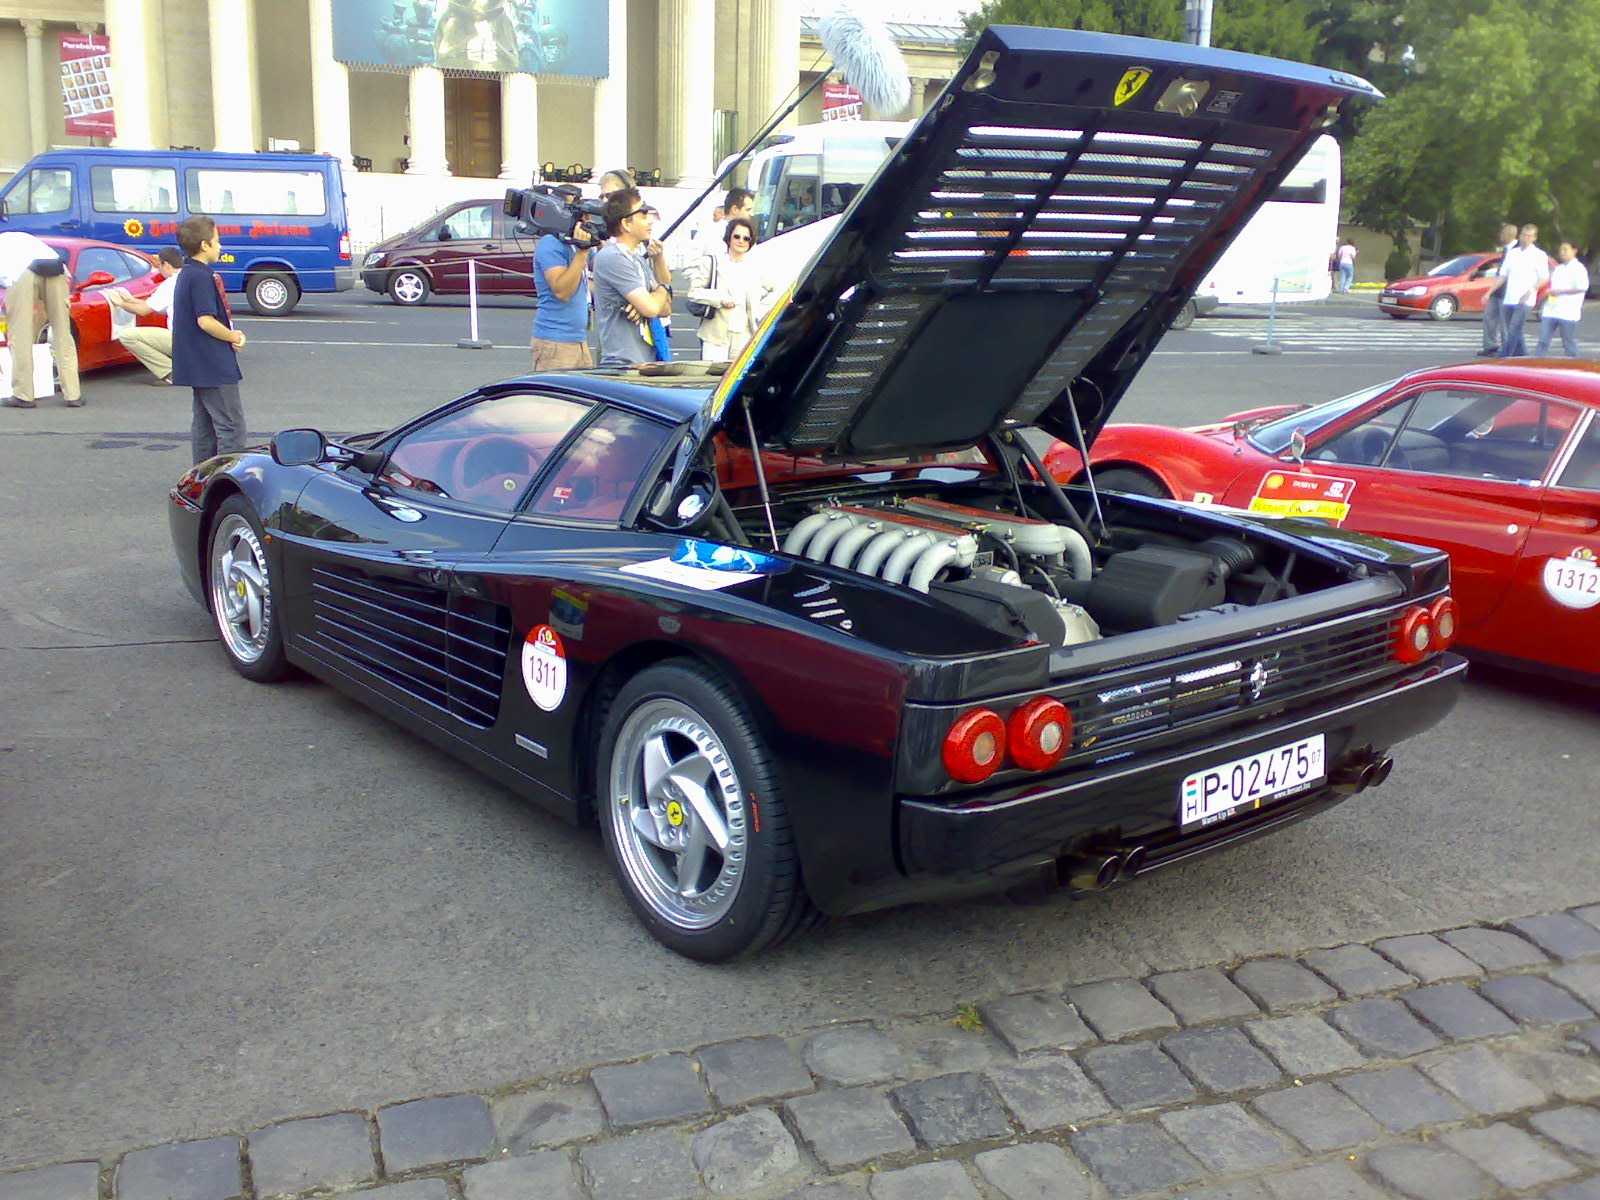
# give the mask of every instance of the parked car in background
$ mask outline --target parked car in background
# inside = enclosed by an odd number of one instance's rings
[[[466,295],[469,289],[469,263],[476,263],[478,292],[489,295],[534,295],[532,258],[539,238],[518,235],[514,221],[504,213],[502,199],[458,202],[435,213],[409,231],[384,240],[367,253],[360,276],[365,287],[405,306],[424,304],[431,295]]]
[[[1386,284],[1379,296],[1379,309],[1397,320],[1417,315],[1426,315],[1436,320],[1447,320],[1462,312],[1480,313],[1484,310],[1486,297],[1493,288],[1501,255],[1497,253],[1470,253],[1457,256],[1439,264],[1423,275],[1399,279]]]
[[[97,238],[153,255],[163,246],[176,245],[179,225],[194,214],[213,217],[223,244],[215,271],[229,292],[243,292],[256,314],[274,316],[290,314],[303,293],[347,291],[355,282],[340,160],[326,155],[86,148],[53,149],[32,159],[0,190],[0,229]]]
[[[138,361],[112,335],[112,308],[102,293],[106,287],[116,285],[126,289],[134,298],[147,299],[161,282],[153,260],[135,249],[96,240],[48,235],[42,237],[65,261],[71,281],[70,316],[77,345],[80,371],[85,371]],[[2,302],[6,289],[0,286],[0,344],[6,344]],[[139,325],[165,325],[164,316],[138,317]],[[40,327],[41,341],[46,335],[46,329]]]
[[[1109,425],[1090,447],[1096,482],[1102,487],[1281,516],[1310,516],[1351,530],[1448,550],[1452,559],[1452,592],[1459,606],[1458,645],[1548,673],[1600,684],[1600,644],[1593,627],[1600,610],[1600,364],[1582,361],[1514,359],[1432,368],[1313,407],[1280,407],[1233,414],[1214,424],[1181,429],[1142,425]],[[1082,481],[1082,455],[1060,441],[1045,456],[1050,475],[1062,482]]]

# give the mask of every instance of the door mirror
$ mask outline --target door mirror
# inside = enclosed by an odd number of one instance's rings
[[[85,288],[101,287],[114,282],[114,277],[109,271],[93,271],[81,286]]]
[[[322,432],[312,429],[293,429],[280,432],[272,438],[270,445],[271,456],[279,465],[288,466],[312,465],[323,461],[327,453],[328,444]]]
[[[1297,464],[1303,463],[1307,448],[1307,440],[1303,430],[1297,428],[1292,432],[1290,447],[1290,457]]]

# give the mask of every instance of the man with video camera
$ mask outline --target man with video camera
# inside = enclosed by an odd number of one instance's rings
[[[581,221],[575,224],[569,238],[546,232],[538,241],[533,262],[538,304],[533,323],[531,343],[533,370],[539,372],[591,367],[593,363],[587,339],[589,317],[590,289],[586,276],[593,236]],[[554,194],[570,204],[581,198],[581,188],[568,184],[553,188]]]
[[[605,202],[605,217],[612,236],[594,256],[595,302],[601,366],[619,366],[670,359],[670,349],[663,344],[658,347],[653,339],[666,340],[659,321],[650,335],[650,321],[669,315],[672,307],[671,274],[662,243],[652,238],[658,212],[644,203],[637,189],[625,188],[612,193]]]

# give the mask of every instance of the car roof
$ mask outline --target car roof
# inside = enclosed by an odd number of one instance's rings
[[[676,424],[685,422],[701,411],[715,378],[696,368],[704,366],[690,361],[658,365],[678,373],[651,376],[641,375],[636,368],[594,368],[524,376],[500,382],[484,390],[486,394],[524,390],[532,386],[558,391],[623,407]]]
[[[1578,359],[1519,358],[1502,360],[1474,361],[1425,369],[1408,374],[1400,382],[1405,385],[1438,381],[1475,383],[1517,388],[1568,399],[1595,407],[1600,407],[1600,362]]]

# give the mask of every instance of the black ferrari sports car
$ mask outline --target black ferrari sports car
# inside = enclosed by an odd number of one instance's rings
[[[661,943],[712,962],[762,950],[833,916],[938,896],[1099,888],[1283,826],[1385,779],[1394,744],[1438,722],[1456,702],[1462,678],[1445,555],[1304,521],[1236,514],[1055,484],[1033,449],[1050,436],[1086,447],[1206,270],[1341,103],[1374,95],[1363,82],[1321,69],[1215,50],[1061,30],[989,28],[935,106],[897,148],[739,360],[541,375],[487,386],[390,431],[337,441],[308,429],[194,467],[172,490],[171,525],[184,580],[210,612],[233,668],[260,682],[309,671],[565,818],[596,823],[630,904]]]

